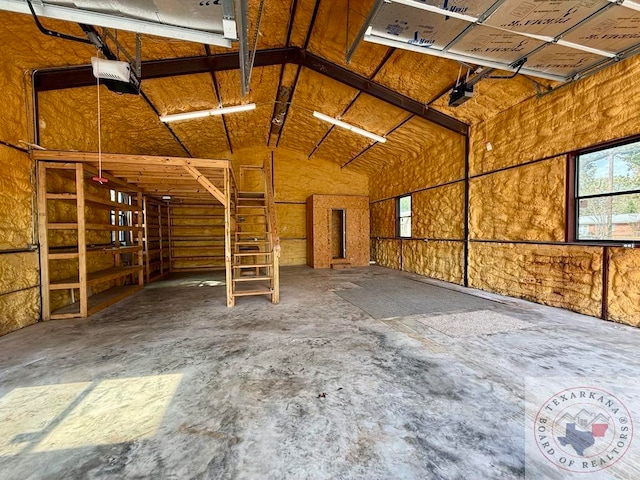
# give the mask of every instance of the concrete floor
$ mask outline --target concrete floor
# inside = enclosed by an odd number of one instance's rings
[[[281,305],[272,305],[263,297],[240,299],[234,309],[224,307],[224,291],[219,274],[181,277],[157,283],[87,320],[42,323],[0,338],[0,479],[142,478],[201,479],[393,479],[640,478],[640,441],[633,442],[618,463],[595,474],[572,474],[553,465],[535,445],[534,418],[550,395],[580,384],[612,391],[637,416],[640,403],[640,330],[540,305],[461,288],[380,267],[334,271],[315,271],[305,267],[282,268]],[[404,316],[382,317],[393,303]]]

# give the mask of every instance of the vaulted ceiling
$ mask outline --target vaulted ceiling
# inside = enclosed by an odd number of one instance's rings
[[[536,94],[535,82],[521,75],[511,79],[484,79],[477,85],[474,98],[456,109],[448,106],[448,94],[459,75],[460,65],[453,61],[362,42],[349,65],[345,61],[345,54],[373,4],[373,0],[266,0],[256,44],[259,53],[293,47],[299,58],[295,61],[275,61],[279,57],[263,55],[265,65],[253,68],[250,93],[244,99],[240,94],[240,70],[227,67],[170,76],[172,70],[146,78],[143,64],[142,96],[117,95],[105,90],[101,98],[104,131],[103,148],[113,152],[220,158],[248,149],[275,147],[296,151],[310,158],[335,162],[346,168],[372,173],[408,156],[418,156],[443,135],[460,135],[430,120],[447,116],[469,125],[474,125]],[[21,83],[23,70],[85,65],[95,53],[93,47],[41,35],[28,15],[0,12],[0,44],[3,68],[13,68]],[[83,87],[40,92],[41,142],[50,148],[67,148],[71,136],[73,148],[91,150],[97,149],[96,139],[69,125],[93,125],[96,121],[96,87]],[[214,66],[219,55],[227,55],[238,48],[227,49],[150,36],[142,36],[142,59],[146,62],[169,59],[196,57],[180,65],[195,65],[208,57]],[[249,102],[258,104],[253,111],[163,125],[157,114],[170,114]],[[312,117],[314,109],[388,138],[385,144],[375,142]],[[43,20],[48,27],[81,36],[80,29],[73,23]],[[250,37],[254,30],[261,1],[250,0]],[[118,32],[118,40],[133,52],[133,33]]]

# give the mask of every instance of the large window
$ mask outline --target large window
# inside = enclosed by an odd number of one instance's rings
[[[576,192],[576,240],[635,241],[640,240],[640,142],[635,142],[580,154],[576,158],[577,187]]]
[[[406,195],[408,196],[399,197],[397,201],[397,228],[398,236],[403,237],[411,237],[411,211],[412,213],[411,204],[411,195]]]

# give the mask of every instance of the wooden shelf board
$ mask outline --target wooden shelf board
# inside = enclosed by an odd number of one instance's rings
[[[92,296],[88,298],[88,315],[91,315],[102,309],[107,307],[142,289],[144,287],[137,285],[114,287],[105,291]],[[79,301],[54,311],[51,315],[51,319],[72,318],[76,318],[80,316],[80,306]]]
[[[111,201],[112,200],[105,199],[89,194],[85,194],[85,202],[97,205],[106,206],[113,210],[130,211],[135,212],[143,209],[137,205],[129,205]]]
[[[89,273],[87,275],[87,285],[89,286],[123,277],[139,270],[141,266],[118,267],[114,267]],[[79,288],[79,281],[78,277],[70,277],[65,279],[54,281],[50,283],[50,289],[60,289]]]
[[[77,195],[74,193],[47,193],[46,195],[46,199],[49,200],[59,200],[68,201],[73,200],[75,203],[77,199]]]
[[[218,259],[225,259],[224,255],[210,255],[188,256],[175,256],[175,255],[172,257],[174,261],[181,260],[197,260]]]

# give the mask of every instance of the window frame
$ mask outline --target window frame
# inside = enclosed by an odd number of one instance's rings
[[[408,239],[412,238],[412,224],[413,208],[413,204],[412,193],[397,196],[396,199],[396,237],[402,239]],[[410,211],[409,215],[401,216],[400,202],[402,198],[410,198]],[[410,218],[410,236],[405,236],[401,235],[401,218]]]
[[[640,194],[640,188],[631,190],[609,192],[600,194],[579,195],[580,180],[579,163],[580,156],[631,144],[637,143],[640,150],[640,134],[607,142],[570,152],[567,156],[566,173],[566,216],[565,241],[569,243],[593,244],[613,246],[630,246],[637,247],[640,243],[640,235],[638,238],[622,240],[618,239],[579,239],[580,234],[579,213],[580,213],[579,202],[583,199],[589,199],[615,197],[629,195]]]

